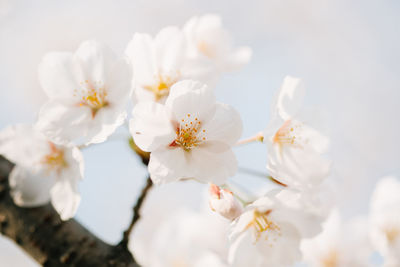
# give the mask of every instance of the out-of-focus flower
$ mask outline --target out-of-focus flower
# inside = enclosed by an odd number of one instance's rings
[[[384,177],[378,183],[372,196],[370,214],[370,230],[371,242],[384,258],[385,260],[384,267],[391,267],[400,266],[400,181],[394,177]]]
[[[126,116],[125,106],[130,97],[131,89],[131,71],[126,59],[118,59],[114,53],[107,47],[94,41],[88,41],[81,44],[76,53],[62,52],[52,52],[45,56],[39,67],[39,78],[42,86],[49,100],[40,110],[37,126],[43,133],[55,143],[64,144],[71,142],[78,144],[100,143],[106,140],[124,120]]]
[[[181,183],[171,183],[161,187],[154,187],[146,198],[144,204],[142,211],[142,218],[135,226],[130,238],[129,247],[134,256],[142,266],[153,267],[174,267],[178,266],[193,267],[202,267],[206,266],[215,267],[227,267],[226,259],[227,251],[227,230],[229,222],[217,214],[211,212],[208,206],[206,194],[204,185],[191,181],[186,181]],[[161,198],[164,205],[159,205]]]
[[[354,219],[347,223],[343,223],[340,218],[338,211],[334,210],[331,214],[323,226],[323,232],[314,238],[305,240],[302,242],[301,247],[304,257],[304,261],[311,267],[365,267],[370,266],[369,259],[372,252],[372,248],[369,242],[368,237],[367,220],[360,218]]]
[[[272,119],[264,133],[264,142],[266,142],[268,150],[268,159],[267,168],[271,176],[275,179],[287,185],[302,188],[318,184],[329,174],[330,168],[330,162],[320,155],[328,149],[329,143],[329,139],[313,127],[312,123],[315,115],[301,109],[305,90],[300,80],[294,77],[286,76],[280,89],[272,106]]]
[[[226,262],[227,234],[225,230],[228,226],[228,222],[216,215],[210,213],[182,210],[173,214],[163,223],[159,227],[152,247],[150,267],[173,267],[177,266],[194,267],[206,266],[217,267],[223,267],[228,266]]]
[[[59,146],[49,141],[39,132],[31,126],[25,125],[15,125],[7,128],[0,132],[0,153],[16,165],[10,174],[9,180],[11,188],[11,194],[16,204],[25,207],[31,207],[43,205],[51,201],[54,207],[60,215],[61,219],[66,220],[74,216],[80,201],[80,196],[78,190],[78,182],[83,178],[83,158],[81,152],[76,147],[68,146]]]
[[[239,201],[235,198],[232,192],[226,189],[222,189],[218,187],[218,186],[214,184],[210,184],[209,191],[209,203],[212,210],[218,213],[229,220],[233,220],[239,216],[243,211],[243,207]]]
[[[217,254],[213,252],[208,251],[204,253],[195,261],[194,262],[193,267],[206,267],[204,266],[211,267],[229,267],[229,266],[225,259],[224,259],[220,256]]]
[[[213,14],[208,14],[200,17],[193,17],[184,25],[184,31],[188,46],[187,52],[190,59],[199,59],[207,60],[214,64],[217,71],[221,72],[224,71],[229,71],[237,69],[249,62],[253,51],[248,47],[233,48],[231,37],[227,30],[223,27],[220,16]]]
[[[169,251],[174,251],[174,243],[185,236],[190,245],[183,249],[176,247],[176,254],[189,249],[194,245],[198,248],[200,248],[196,255],[197,260],[204,251],[205,258],[211,258],[213,255],[205,251],[212,251],[215,256],[226,259],[227,247],[227,235],[226,230],[230,222],[210,210],[208,202],[208,194],[205,185],[192,180],[176,183],[171,183],[161,186],[153,187],[146,197],[141,210],[141,218],[135,225],[130,237],[129,248],[138,262],[142,266],[149,266],[156,261],[157,254],[165,255],[166,247],[163,248],[160,233],[166,231],[174,229],[180,233],[174,236],[168,246]],[[188,217],[192,217],[193,224],[188,224],[189,220]],[[157,243],[158,250],[154,249]],[[184,230],[177,229],[182,226]],[[187,234],[183,235],[183,231],[187,232]],[[168,228],[163,226],[168,224]],[[194,260],[189,263],[194,264]]]
[[[143,102],[136,105],[133,111],[133,118],[130,122],[130,130],[135,142],[142,150],[151,152],[148,168],[152,179],[155,184],[160,184],[186,178],[193,178],[199,181],[221,184],[230,176],[234,175],[237,169],[237,161],[231,148],[236,142],[242,133],[242,124],[239,114],[230,106],[216,102],[212,89],[200,83],[189,80],[185,80],[174,84],[164,105],[154,102]]]
[[[231,266],[277,267],[282,266],[290,266],[295,262],[301,258],[300,243],[303,238],[309,238],[318,234],[321,230],[322,217],[317,213],[313,209],[303,196],[302,194],[296,191],[286,189],[284,190],[272,191],[265,196],[257,200],[246,208],[245,212],[235,220],[231,227],[231,232],[230,237],[231,243],[228,260]]]
[[[164,103],[169,93],[171,86],[177,82],[182,80],[189,79],[198,80],[208,84],[217,79],[217,74],[210,64],[203,60],[189,60],[186,56],[186,49],[187,47],[183,33],[179,28],[170,26],[163,29],[153,38],[150,35],[142,33],[135,33],[132,40],[127,47],[126,52],[132,63],[133,70],[134,102],[149,101],[154,101]]]

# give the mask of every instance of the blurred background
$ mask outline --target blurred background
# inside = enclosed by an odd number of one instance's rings
[[[400,16],[400,1],[388,0],[377,1],[369,0],[261,0],[257,1],[209,0],[198,1],[192,0],[122,0],[56,1],[0,0],[0,129],[12,124],[34,122],[40,107],[46,100],[37,80],[37,66],[44,54],[52,50],[75,50],[83,40],[94,39],[105,42],[121,55],[135,32],[147,32],[154,34],[167,25],[182,26],[191,16],[218,12],[238,45],[250,45],[253,50],[253,57],[250,63],[238,72],[224,75],[216,90],[219,101],[230,104],[238,109],[244,122],[244,137],[250,136],[263,129],[268,122],[271,99],[286,74],[303,78],[307,88],[306,105],[320,107],[333,142],[329,156],[333,161],[332,184],[333,196],[345,218],[368,213],[370,195],[377,180],[382,176],[392,174],[400,176]],[[85,150],[85,179],[81,185],[82,202],[76,218],[97,235],[110,243],[118,242],[131,217],[131,209],[146,178],[146,169],[127,146],[127,131],[123,126],[108,142]],[[152,220],[164,220],[164,215],[177,208],[202,209],[205,186],[193,182],[154,189],[145,206],[144,214],[158,213]],[[265,173],[266,147],[259,143],[235,149],[241,166]],[[11,242],[0,236],[0,266],[38,266]],[[255,189],[259,178],[239,172],[231,181]]]

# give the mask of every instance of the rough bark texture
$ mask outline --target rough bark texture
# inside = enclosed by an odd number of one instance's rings
[[[61,221],[57,213],[50,204],[48,205],[36,208],[22,208],[15,205],[9,193],[9,189],[8,176],[14,165],[0,156],[0,232],[14,241],[37,261],[44,266],[64,266],[101,267],[105,266],[126,267],[134,267],[139,266],[129,252],[125,243],[115,246],[108,245],[91,233],[75,220],[70,220],[65,222]]]

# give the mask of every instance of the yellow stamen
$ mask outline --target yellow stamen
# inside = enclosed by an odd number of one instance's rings
[[[185,151],[189,151],[200,144],[206,140],[206,137],[203,135],[207,132],[203,128],[200,134],[199,131],[201,127],[201,124],[197,117],[193,119],[195,120],[190,120],[191,114],[187,114],[187,119],[182,119],[180,124],[176,131],[177,136],[175,140],[170,146],[175,146],[180,145]]]
[[[245,229],[249,229],[252,226],[256,233],[256,242],[260,238],[262,233],[266,231],[273,231],[278,232],[279,235],[280,233],[280,227],[273,222],[268,218],[268,216],[271,212],[271,210],[268,210],[264,212],[261,212],[257,210],[254,210],[253,217],[253,218],[248,224]]]
[[[301,130],[302,125],[300,124],[295,124],[294,126],[291,120],[288,120],[284,122],[284,124],[279,129],[274,136],[272,141],[277,144],[282,148],[284,145],[288,145],[293,146],[298,148],[302,148],[301,142],[305,142],[299,134],[299,130]]]
[[[67,162],[65,161],[64,152],[63,150],[57,148],[53,143],[49,142],[50,149],[50,153],[46,155],[42,158],[41,163],[47,166],[48,171],[52,172],[53,171],[59,173],[63,168],[67,167]]]
[[[87,80],[83,82],[80,83],[83,88],[79,91],[75,89],[75,95],[79,94],[81,99],[79,103],[79,106],[86,106],[90,108],[92,112],[92,117],[94,118],[99,110],[104,107],[108,106],[109,104],[106,98],[107,98],[107,92],[104,87],[98,86],[102,84],[100,82],[94,83],[98,85],[97,87]]]
[[[169,76],[164,76],[160,74],[156,77],[157,82],[155,84],[151,85],[144,86],[142,87],[150,91],[154,94],[155,101],[158,101],[165,96],[168,96],[169,92],[170,89],[173,84],[177,82],[178,78],[173,78]],[[181,75],[176,75],[179,76]]]

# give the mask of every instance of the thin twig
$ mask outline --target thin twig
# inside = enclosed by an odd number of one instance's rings
[[[130,224],[126,231],[124,231],[123,235],[123,239],[121,240],[120,245],[127,246],[129,239],[130,233],[132,232],[133,228],[136,223],[140,218],[140,211],[143,203],[146,197],[146,196],[153,184],[149,176],[146,181],[146,184],[142,190],[140,195],[134,207],[133,208],[133,216]]]
[[[259,171],[243,167],[239,167],[238,170],[239,172],[244,173],[255,176],[262,178],[267,178],[271,181],[281,186],[286,187],[287,187],[287,185],[283,183],[266,173]]]

